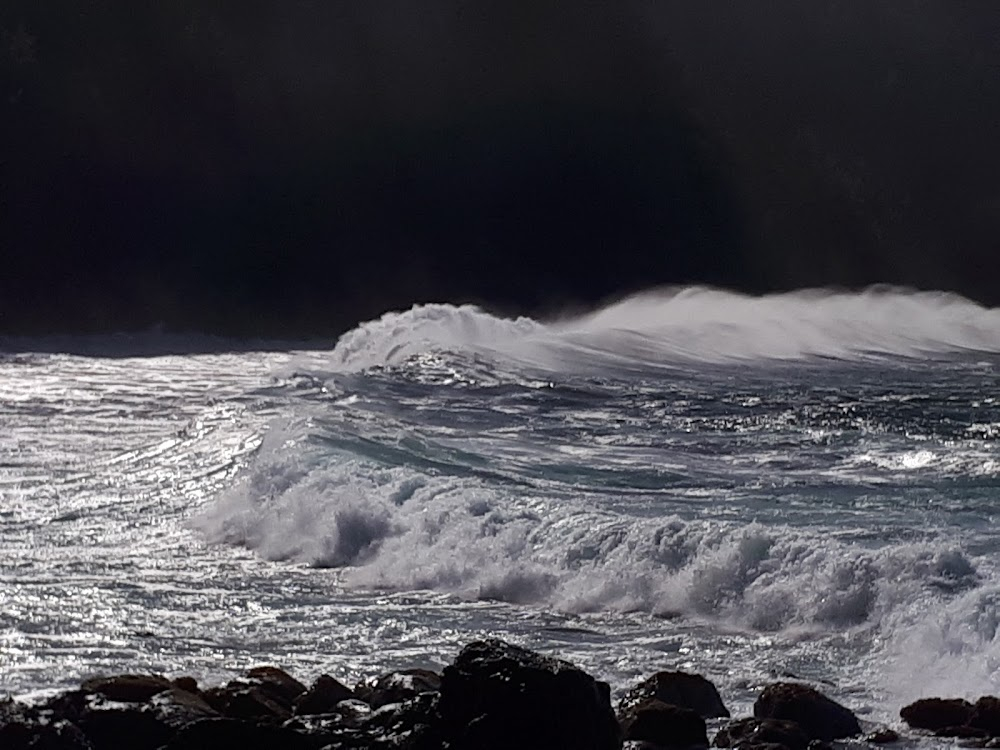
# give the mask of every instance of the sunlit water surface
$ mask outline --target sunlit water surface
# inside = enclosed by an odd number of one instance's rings
[[[553,323],[495,318],[473,308],[428,305],[361,326],[328,350],[127,357],[127,351],[82,355],[13,352],[0,356],[0,690],[17,694],[71,684],[93,673],[149,670],[219,681],[260,662],[280,663],[305,679],[326,671],[349,682],[399,665],[441,668],[469,639],[493,634],[573,661],[621,690],[659,668],[698,670],[715,681],[734,713],[747,712],[761,684],[787,676],[808,680],[870,720],[896,724],[900,705],[918,696],[999,693],[1000,539],[994,525],[1000,481],[1000,321],[995,313],[952,297],[891,292],[862,295],[790,295],[755,300],[703,289],[634,298],[589,316]]]

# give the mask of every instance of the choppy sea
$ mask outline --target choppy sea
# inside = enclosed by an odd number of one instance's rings
[[[424,305],[365,323],[323,349],[213,352],[173,337],[160,353],[154,336],[7,342],[0,358],[0,693],[26,694],[100,672],[155,671],[221,681],[252,665],[277,662],[305,679],[326,671],[348,682],[399,666],[442,667],[471,639],[491,634],[571,660],[620,691],[660,668],[697,670],[714,681],[734,714],[748,712],[759,686],[779,678],[807,680],[869,720],[897,724],[899,707],[918,696],[1000,694],[1000,532],[1000,313],[951,295],[882,289],[861,293],[805,292],[756,298],[691,287],[636,296],[587,314],[542,321],[500,318],[470,306]]]

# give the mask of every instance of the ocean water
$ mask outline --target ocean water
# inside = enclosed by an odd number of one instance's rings
[[[22,695],[101,672],[150,670],[222,681],[253,664],[280,663],[305,679],[326,671],[348,682],[399,666],[442,667],[471,639],[492,634],[572,660],[620,691],[660,668],[700,671],[715,682],[733,713],[747,713],[761,684],[791,677],[809,681],[871,721],[898,723],[898,708],[918,696],[1000,693],[1000,537],[995,528],[1000,480],[1000,314],[951,295],[883,289],[860,293],[805,292],[756,298],[692,287],[639,295],[588,314],[547,321],[503,319],[469,306],[425,305],[362,324],[325,350],[129,356],[145,343],[126,338],[67,342],[85,355],[10,351],[0,356],[0,690]]]

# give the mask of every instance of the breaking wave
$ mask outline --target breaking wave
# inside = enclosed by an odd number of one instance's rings
[[[246,546],[267,559],[341,569],[341,585],[360,590],[431,591],[573,613],[636,613],[798,638],[862,638],[879,665],[874,683],[885,680],[904,692],[933,689],[962,673],[964,692],[995,690],[998,658],[995,544],[983,522],[999,462],[993,438],[1000,428],[1000,405],[982,391],[981,361],[1000,351],[1000,314],[949,294],[878,290],[862,293],[804,292],[756,298],[695,288],[639,295],[584,315],[548,322],[498,318],[476,308],[426,304],[364,324],[341,338],[332,351],[303,355],[287,367],[290,411],[272,427],[241,479],[192,521],[209,541]],[[655,377],[673,367],[694,367],[698,378]],[[788,363],[777,381],[757,363]],[[899,359],[920,356],[939,362],[923,370]],[[940,677],[934,682],[914,683],[911,671]]]
[[[399,364],[412,355],[437,350],[459,350],[496,356],[543,369],[569,369],[600,364],[606,366],[654,365],[681,362],[712,362],[765,358],[794,360],[815,357],[847,359],[883,355],[915,356],[960,351],[1000,352],[1000,310],[986,308],[954,294],[877,288],[856,294],[814,290],[755,297],[708,288],[692,287],[657,291],[633,296],[588,314],[542,323],[527,318],[501,319],[472,306],[422,305],[405,312],[389,313],[342,336],[328,360],[334,370],[358,371],[374,366]]]

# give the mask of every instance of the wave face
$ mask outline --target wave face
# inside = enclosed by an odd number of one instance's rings
[[[654,616],[655,628],[698,627],[709,650],[754,663],[762,646],[815,678],[862,682],[896,696],[997,691],[999,548],[992,524],[1000,463],[1000,400],[991,395],[1000,358],[1000,314],[951,295],[882,289],[860,294],[810,292],[755,298],[691,287],[636,296],[585,315],[548,322],[500,319],[473,307],[430,305],[386,315],[343,336],[331,352],[303,355],[279,372],[293,407],[275,422],[243,478],[193,521],[209,540],[250,547],[264,558],[337,568],[347,589],[447,593],[469,602],[500,601],[619,624]],[[746,635],[742,651],[732,644],[733,632]]]

